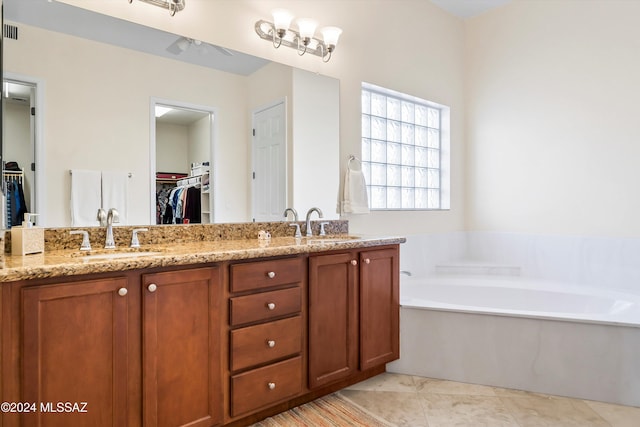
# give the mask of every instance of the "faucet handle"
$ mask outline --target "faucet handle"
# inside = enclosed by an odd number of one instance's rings
[[[139,232],[145,232],[149,231],[148,228],[140,228],[138,229],[134,229],[132,232],[132,237],[130,247],[133,248],[139,248],[140,246],[138,235]]]
[[[108,212],[107,219],[107,224],[110,216],[112,219],[112,223],[119,223],[119,213],[116,208],[110,208]]]
[[[301,233],[300,226],[298,223],[293,223],[288,225],[291,227],[296,227],[296,231],[295,232],[294,237],[299,238],[297,237],[301,237]]]
[[[97,218],[96,218],[99,222],[100,226],[106,226],[107,218],[107,214],[103,208],[99,208],[97,212]]]
[[[320,230],[319,234],[320,236],[324,236],[326,235],[325,226],[326,225],[330,224],[330,222],[320,222]]]
[[[80,249],[82,251],[89,251],[92,249],[91,248],[88,231],[84,230],[74,230],[69,232],[73,235],[79,234],[83,234],[83,238]]]

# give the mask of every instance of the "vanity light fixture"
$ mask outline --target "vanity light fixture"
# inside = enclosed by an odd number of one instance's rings
[[[174,16],[176,12],[183,10],[185,7],[185,0],[138,0],[140,1],[157,6],[162,7],[169,10],[171,16]],[[131,4],[133,0],[127,0]]]
[[[255,30],[259,37],[272,42],[274,48],[278,48],[283,45],[296,49],[299,55],[301,56],[308,52],[314,55],[320,56],[324,62],[328,62],[332,54],[336,47],[338,39],[343,30],[337,27],[325,27],[320,30],[322,34],[322,38],[315,37],[315,32],[317,24],[314,20],[306,18],[301,18],[296,20],[298,30],[291,29],[290,26],[294,16],[286,10],[282,9],[276,9],[272,11],[273,17],[273,23],[263,20],[256,21]]]

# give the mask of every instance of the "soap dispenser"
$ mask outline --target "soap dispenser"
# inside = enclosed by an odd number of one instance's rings
[[[44,252],[44,228],[34,226],[30,220],[38,214],[25,213],[23,219],[22,226],[13,226],[11,229],[11,239],[12,255],[24,255],[42,253]]]

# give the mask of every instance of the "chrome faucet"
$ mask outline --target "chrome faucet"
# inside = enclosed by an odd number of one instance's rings
[[[306,236],[312,236],[312,233],[310,219],[311,215],[314,211],[318,213],[319,217],[319,218],[323,218],[323,214],[320,208],[314,207],[313,207],[307,212],[306,217]]]
[[[119,212],[114,208],[110,208],[107,215],[106,226],[106,237],[104,249],[115,249],[115,243],[113,235],[113,231],[112,224],[119,222]]]
[[[288,214],[289,212],[293,213],[294,217],[294,221],[296,222],[299,220],[297,211],[293,208],[286,208],[283,215],[285,219],[285,222],[288,218]]]

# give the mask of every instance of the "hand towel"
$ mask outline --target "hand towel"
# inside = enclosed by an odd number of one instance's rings
[[[72,226],[94,226],[98,225],[97,214],[98,210],[101,206],[101,171],[79,170],[71,170],[71,198],[70,202],[71,212]]]
[[[345,174],[343,196],[342,209],[342,213],[365,214],[370,212],[369,208],[367,191],[365,177],[361,170],[354,170],[349,166],[348,166]]]
[[[118,212],[119,216],[119,225],[127,225],[128,194],[128,184],[129,178],[127,172],[113,171],[102,171],[102,207],[107,213],[111,208],[115,208]]]

